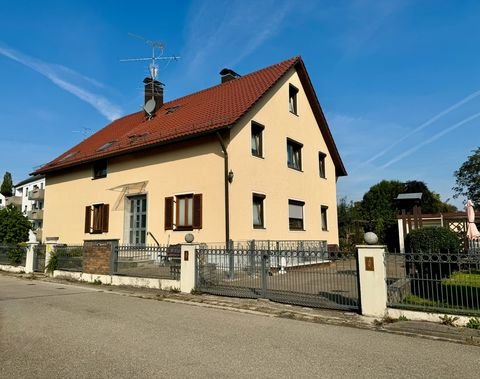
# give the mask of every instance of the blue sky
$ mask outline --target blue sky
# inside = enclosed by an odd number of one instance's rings
[[[142,79],[147,75],[147,65],[143,63],[122,63],[119,59],[149,56],[151,52],[144,42],[128,35],[132,33],[166,43],[166,54],[179,54],[183,59],[160,67],[160,80],[166,84],[166,100],[172,99],[218,83],[220,69],[227,67],[244,74],[297,55],[302,55],[349,174],[338,181],[338,196],[358,201],[370,186],[383,179],[421,180],[456,206],[465,199],[452,200],[453,172],[479,144],[480,102],[480,3],[476,1],[302,1],[154,1],[142,3],[131,1],[84,1],[75,3],[62,1],[16,2],[1,0],[0,5],[0,172],[11,171],[16,182],[25,178],[34,167],[47,162],[84,138],[85,133],[93,133],[118,116],[139,110],[143,99]]]

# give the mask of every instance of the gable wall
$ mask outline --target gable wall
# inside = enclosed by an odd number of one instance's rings
[[[271,239],[275,240],[314,239],[326,240],[330,243],[337,244],[338,240],[336,185],[335,167],[307,99],[296,71],[292,69],[257,106],[248,113],[241,123],[232,130],[231,141],[228,149],[229,153],[230,167],[235,174],[233,182],[230,186],[231,218],[232,222],[231,238],[235,240],[252,239]],[[304,223],[305,231],[290,231],[288,219],[288,199],[304,201]],[[252,193],[266,194],[265,205],[265,229],[254,229],[252,223]],[[302,172],[287,167],[287,137],[303,144],[302,153]],[[263,133],[263,159],[251,155],[251,120],[266,126]],[[290,113],[288,103],[290,83],[300,90],[297,96],[298,108],[298,116]],[[319,151],[327,154],[326,163],[326,179],[319,177],[318,156]],[[328,206],[328,231],[322,231],[320,217],[320,205]]]

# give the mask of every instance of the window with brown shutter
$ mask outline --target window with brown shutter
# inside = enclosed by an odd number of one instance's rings
[[[85,233],[93,234],[97,234],[104,233],[108,232],[109,222],[109,204],[94,204],[86,207],[85,212]]]
[[[202,229],[202,194],[187,194],[185,195],[179,195],[174,198],[170,197],[165,198],[165,230],[185,230]],[[175,205],[175,214],[174,211],[174,203]]]
[[[172,197],[169,197],[165,198],[165,230],[172,230],[173,228],[173,214],[174,198]]]
[[[202,227],[202,194],[196,194],[194,195],[193,196],[193,228],[196,229],[201,229]]]

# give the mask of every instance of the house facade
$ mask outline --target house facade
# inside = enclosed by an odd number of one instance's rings
[[[35,175],[19,182],[14,185],[13,196],[8,198],[7,199],[7,203],[13,204],[19,208],[32,224],[32,229],[29,233],[29,241],[34,242],[42,242],[44,207],[45,181],[45,175]]]
[[[94,239],[118,239],[122,244],[183,243],[186,233],[193,233],[196,242],[224,244],[228,240],[324,240],[331,244],[338,244],[336,204],[336,180],[346,172],[302,60],[297,57],[244,76],[224,75],[221,85],[163,104],[163,89],[146,80],[146,105],[150,96],[156,100],[156,109],[133,114],[117,120],[40,169],[36,173],[46,175],[45,200],[49,203],[44,218],[43,235],[48,238],[58,238],[59,242],[71,244]]]

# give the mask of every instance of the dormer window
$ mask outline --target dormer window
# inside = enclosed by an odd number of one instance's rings
[[[297,99],[298,89],[294,86],[290,84],[289,87],[289,111],[294,114],[297,115],[298,115],[297,108]]]
[[[107,175],[107,161],[105,160],[102,160],[95,162],[93,166],[93,179],[105,178]]]

